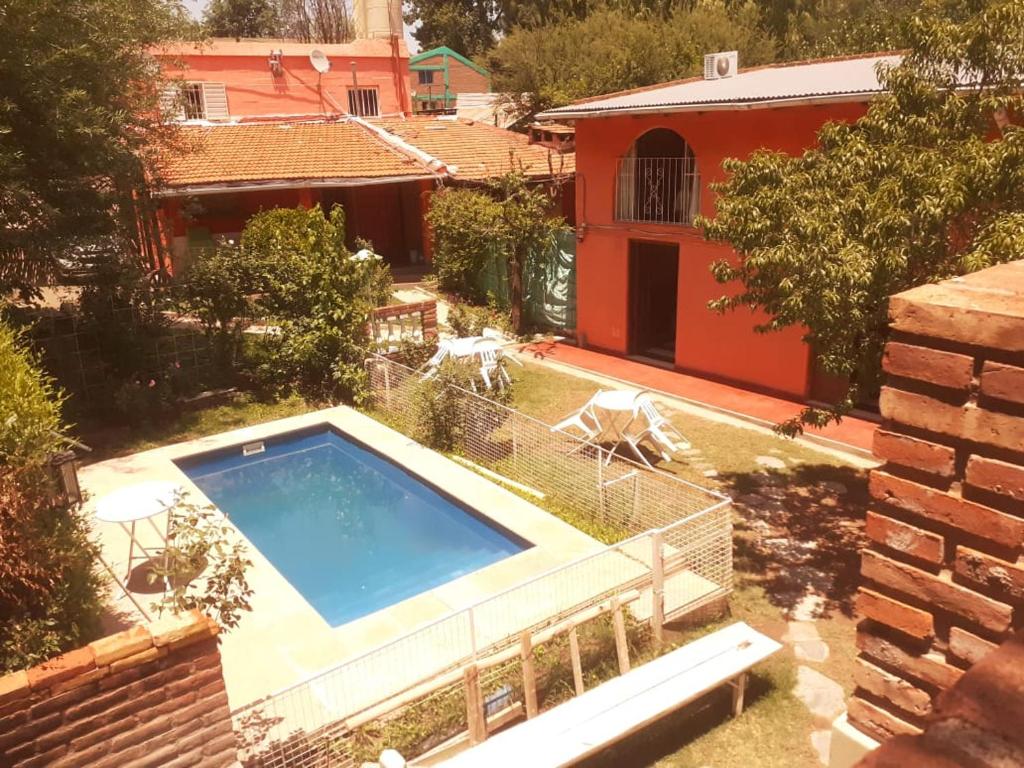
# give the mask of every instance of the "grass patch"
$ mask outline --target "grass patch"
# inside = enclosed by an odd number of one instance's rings
[[[309,412],[317,407],[298,395],[293,395],[280,399],[264,399],[245,393],[222,405],[182,413],[172,421],[131,428],[102,429],[98,424],[81,424],[75,434],[94,449],[88,457],[90,462],[121,456],[265,422]]]

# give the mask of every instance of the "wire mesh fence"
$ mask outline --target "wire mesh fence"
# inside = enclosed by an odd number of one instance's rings
[[[213,371],[214,357],[210,339],[192,323],[182,320],[172,320],[155,311],[143,312],[131,305],[109,309],[110,325],[106,328],[85,322],[77,316],[62,313],[37,317],[30,323],[28,337],[33,348],[37,351],[46,370],[58,381],[62,388],[86,404],[110,398],[111,381],[110,360],[117,352],[113,329],[131,329],[133,363],[140,375],[163,371],[173,367],[183,376],[201,380],[208,378]]]
[[[523,633],[551,632],[630,594],[629,620],[647,625],[653,619],[678,616],[729,593],[732,582],[731,502],[725,497],[662,472],[653,471],[595,445],[584,443],[513,409],[465,390],[459,390],[457,452],[484,468],[544,494],[544,504],[604,534],[608,547],[539,575],[418,629],[234,713],[247,766],[353,767],[374,756],[368,745],[412,738],[419,751],[466,729],[466,708],[461,686],[466,665],[480,665],[484,706],[496,710],[520,697],[515,655]],[[381,420],[415,437],[419,373],[378,355],[368,362],[372,409]],[[565,698],[564,667],[545,672],[561,680],[547,702]],[[429,721],[429,732],[417,732]]]

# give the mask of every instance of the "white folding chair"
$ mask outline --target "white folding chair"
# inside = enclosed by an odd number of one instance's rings
[[[503,354],[501,346],[495,341],[488,339],[482,339],[473,346],[473,354],[480,365],[479,372],[486,388],[490,390],[495,382],[500,390],[512,383],[502,364]]]
[[[646,465],[651,466],[639,449],[639,443],[648,438],[659,448],[661,457],[666,461],[671,461],[671,454],[675,452],[689,449],[692,445],[667,418],[660,413],[648,394],[643,394],[637,397],[634,413],[634,420],[641,415],[646,423],[644,428],[638,432],[624,431],[623,436],[636,455],[640,456]]]
[[[602,390],[600,390],[580,408],[550,428],[552,432],[558,431],[572,436],[568,429],[575,428],[583,434],[585,444],[595,440],[604,430],[603,426],[598,418],[594,408],[594,402]]]
[[[420,381],[424,381],[431,378],[436,375],[442,363],[449,356],[449,350],[447,346],[442,343],[432,357],[420,367],[426,371],[422,374]]]

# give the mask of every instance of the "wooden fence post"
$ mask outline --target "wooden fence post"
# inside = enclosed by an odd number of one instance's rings
[[[487,736],[486,721],[479,680],[479,669],[474,665],[469,665],[464,672],[465,696],[469,737],[470,744],[478,744],[486,740]]]
[[[664,561],[662,531],[655,531],[652,535],[652,629],[656,644],[661,645],[664,641],[665,608],[664,603]]]
[[[576,695],[580,695],[585,691],[582,670],[582,666],[577,629],[574,625],[569,632],[569,638],[570,652],[574,684]]]
[[[616,649],[620,674],[626,674],[630,669],[630,665],[628,643],[622,606],[619,603],[618,597],[614,597],[611,605],[613,616],[614,633]]]
[[[524,695],[526,707],[527,718],[534,718],[538,713],[535,670],[532,653],[532,642],[530,632],[526,631],[521,634],[521,655]]]

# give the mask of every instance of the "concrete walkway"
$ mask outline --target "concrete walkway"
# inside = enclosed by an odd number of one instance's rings
[[[522,347],[521,354],[539,361],[552,361],[662,393],[765,426],[773,425],[798,413],[801,407],[799,403],[611,355],[600,353],[555,341],[530,342]],[[876,423],[865,419],[846,416],[841,424],[807,430],[805,438],[846,451],[869,456]]]

